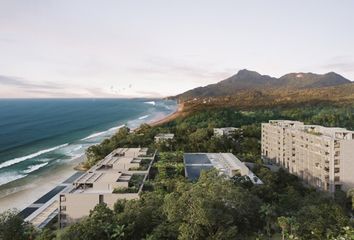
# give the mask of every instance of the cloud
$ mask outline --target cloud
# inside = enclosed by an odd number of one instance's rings
[[[0,86],[9,87],[11,89],[6,91],[7,93],[5,97],[10,97],[14,96],[21,97],[49,97],[59,98],[78,97],[82,97],[82,94],[75,92],[76,88],[56,83],[46,82],[40,83],[36,83],[23,78],[11,76],[0,75]],[[0,90],[4,90],[1,87]]]
[[[210,80],[215,82],[223,79],[235,73],[235,69],[226,69],[218,70],[213,66],[209,64],[199,64],[198,66],[194,66],[197,64],[192,64],[165,58],[153,57],[146,61],[150,64],[142,67],[131,68],[130,71],[141,74],[161,75],[180,76],[191,78],[196,82],[202,81],[203,82]]]
[[[22,78],[9,76],[0,75],[0,85],[14,86],[15,87],[27,89],[39,88],[50,89],[57,89],[61,88],[57,85],[55,87],[53,84],[49,83],[39,84],[31,82]]]
[[[338,71],[341,73],[350,72],[354,72],[354,59],[350,56],[336,56],[328,61],[328,63],[321,66],[323,68],[328,70],[329,71]]]
[[[137,91],[135,92],[143,97],[156,98],[160,98],[164,96],[160,93],[151,91]]]
[[[339,71],[348,72],[353,72],[354,70],[354,62],[339,62],[337,63],[332,63],[324,65],[323,67],[330,69],[339,70]]]
[[[6,38],[0,38],[0,42],[5,43],[13,43],[16,41],[14,39]]]
[[[4,86],[11,87],[6,89],[0,87],[0,96],[5,97],[19,96],[26,97],[55,98],[97,98],[121,98],[144,97],[162,97],[159,93],[155,92],[143,91],[127,91],[131,89],[132,85],[130,84],[125,88],[121,89],[118,91],[112,87],[107,89],[82,86],[66,85],[55,83],[45,82],[40,84],[29,81],[19,77],[0,75],[0,86]]]
[[[47,97],[62,98],[66,98],[81,97],[81,96],[76,94],[70,93],[68,93],[64,91],[56,92],[53,91],[41,90],[30,89],[25,92],[29,93],[33,93],[36,97]]]

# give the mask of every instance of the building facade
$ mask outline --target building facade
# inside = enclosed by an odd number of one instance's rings
[[[262,123],[262,159],[273,162],[284,168],[293,174],[299,177],[308,184],[319,189],[332,192],[339,190],[347,191],[349,189],[354,187],[354,132],[343,128],[332,128],[315,125],[305,125],[303,122],[283,120],[272,120],[267,123]]]
[[[164,142],[171,140],[175,139],[174,138],[174,134],[170,133],[160,133],[158,134],[154,137],[155,141],[155,143],[159,143]]]
[[[223,128],[214,128],[214,136],[217,137],[227,136],[231,136],[236,133],[239,129],[240,128],[230,127],[227,127]]]
[[[59,219],[60,227],[64,227],[79,220],[83,217],[88,216],[90,212],[97,204],[104,203],[112,210],[116,200],[123,199],[129,200],[138,198],[149,172],[156,154],[149,155],[147,148],[118,148],[74,181],[71,188],[59,194]],[[130,184],[130,179],[141,179],[140,186],[134,186],[134,190]]]

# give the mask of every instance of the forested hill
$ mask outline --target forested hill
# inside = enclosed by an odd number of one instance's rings
[[[215,84],[208,85],[204,87],[199,87],[178,95],[174,97],[182,101],[190,100],[196,98],[231,96],[241,93],[259,91],[276,92],[280,90],[293,91],[310,89],[315,92],[318,89],[330,87],[340,86],[344,84],[353,84],[351,81],[336,73],[332,72],[324,74],[304,73],[290,73],[278,78],[273,77],[266,75],[262,75],[257,72],[244,69],[239,71],[238,73],[226,79]]]

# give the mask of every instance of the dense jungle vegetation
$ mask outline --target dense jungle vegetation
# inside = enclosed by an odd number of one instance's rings
[[[160,126],[153,127],[143,125],[133,133],[127,128],[122,128],[111,138],[87,150],[87,167],[91,166],[118,147],[148,147],[160,151],[140,199],[129,201],[121,200],[116,203],[113,211],[102,204],[91,211],[90,216],[75,224],[60,230],[49,228],[38,232],[10,211],[0,216],[0,239],[27,239],[122,239],[262,239],[354,239],[353,223],[350,219],[353,195],[346,196],[342,191],[333,196],[304,186],[298,178],[282,170],[274,172],[263,165],[260,156],[260,147],[261,123],[273,119],[289,119],[303,121],[308,124],[343,127],[354,130],[354,106],[341,107],[323,106],[305,106],[301,108],[287,108],[257,109],[250,111],[242,111],[232,108],[202,110]],[[215,170],[203,173],[197,182],[190,182],[184,178],[183,152],[232,152],[243,161],[255,163],[253,171],[264,183],[263,185],[254,185],[247,178],[239,177],[228,179],[218,175]],[[230,138],[213,136],[213,127],[231,127],[243,129]],[[154,136],[158,133],[175,133],[175,138],[169,142],[155,143]]]

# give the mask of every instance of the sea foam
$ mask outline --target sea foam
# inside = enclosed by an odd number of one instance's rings
[[[31,159],[38,156],[42,155],[42,154],[50,152],[66,146],[68,145],[67,143],[62,145],[61,145],[51,148],[42,150],[35,153],[31,154],[25,156],[12,159],[7,161],[0,164],[0,169],[3,168],[19,163],[26,160]]]
[[[145,119],[149,117],[149,115],[145,115],[140,117],[137,119],[141,120]]]
[[[155,107],[156,103],[155,101],[146,101],[148,102],[143,102],[147,104],[154,105]]]
[[[47,165],[48,163],[49,162],[45,162],[40,164],[34,165],[29,166],[26,170],[25,170],[22,172],[27,174],[35,171]]]
[[[89,136],[82,139],[82,140],[86,140],[97,137],[106,133],[106,131],[104,131],[100,132],[94,133],[90,135]]]
[[[13,181],[23,178],[27,176],[27,174],[16,174],[12,175],[4,175],[0,176],[0,186]]]
[[[89,136],[82,139],[80,140],[86,140],[90,139],[95,138],[108,133],[114,131],[118,130],[118,129],[123,127],[126,125],[119,125],[121,126],[113,127],[105,131],[94,133],[90,135]]]

